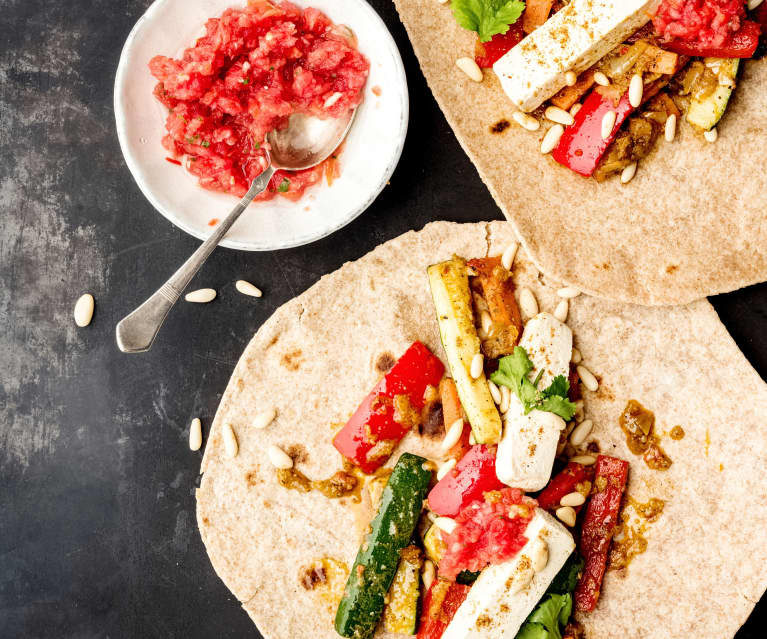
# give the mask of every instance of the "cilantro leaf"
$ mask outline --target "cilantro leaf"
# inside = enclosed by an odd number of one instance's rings
[[[552,581],[546,593],[561,594],[566,594],[574,591],[579,580],[580,574],[584,567],[585,561],[581,555],[576,551],[574,551]]]
[[[282,193],[284,193],[288,191],[290,186],[290,180],[286,178],[284,178],[280,184],[278,186],[277,190]]]
[[[452,5],[453,13],[458,24],[468,30],[478,32],[481,42],[488,42],[495,34],[504,34],[509,30],[509,25],[514,23],[520,18],[525,7],[525,2],[521,0],[453,0]]]
[[[523,405],[526,414],[536,409],[554,413],[568,421],[572,418],[576,410],[576,405],[568,400],[569,382],[563,375],[556,376],[548,388],[539,391],[538,386],[542,374],[541,370],[533,382],[529,380],[528,375],[534,367],[524,348],[516,346],[512,354],[499,359],[499,369],[491,375],[491,380],[498,385],[504,385],[512,389]]]

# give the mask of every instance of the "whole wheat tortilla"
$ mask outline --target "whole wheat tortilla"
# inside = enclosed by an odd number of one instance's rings
[[[197,494],[198,526],[214,567],[267,639],[334,639],[335,602],[326,589],[308,590],[300,583],[301,570],[325,556],[351,566],[359,546],[351,504],[281,488],[266,455],[267,446],[304,447],[296,467],[312,478],[326,478],[341,467],[342,459],[330,443],[336,428],[346,420],[382,374],[375,367],[381,355],[399,356],[414,340],[421,340],[443,358],[425,268],[456,253],[469,258],[500,254],[514,237],[509,224],[469,224],[435,223],[382,245],[366,256],[325,277],[300,296],[281,307],[259,330],[237,365],[213,423],[202,465],[203,479]],[[629,494],[640,501],[655,497],[667,500],[665,512],[647,531],[648,549],[631,563],[626,578],[609,571],[597,611],[584,619],[588,638],[732,638],[767,586],[767,544],[763,543],[767,508],[763,481],[767,470],[767,387],[745,360],[706,300],[674,308],[639,307],[582,296],[572,300],[568,321],[586,363],[602,380],[598,393],[585,392],[586,411],[603,451],[631,460]],[[631,397],[655,412],[659,433],[681,424],[687,435],[677,442],[664,435],[662,445],[674,462],[667,472],[652,471],[625,448],[617,418]],[[515,263],[515,283],[533,288],[543,311],[555,308],[557,284],[548,282],[521,252]],[[410,433],[400,448],[438,459],[439,447]],[[224,454],[222,424],[231,424],[239,441],[239,454],[231,460]],[[274,405],[279,415],[264,431],[250,425],[256,414]]]
[[[441,5],[435,0],[394,0],[432,92],[460,142],[536,265],[545,273],[590,294],[610,299],[649,305],[680,304],[767,280],[767,183],[762,166],[767,132],[767,61],[748,61],[719,130],[719,140],[711,145],[685,123],[680,123],[676,141],[670,144],[660,141],[651,156],[642,161],[633,182],[623,186],[616,178],[601,184],[573,173],[538,151],[546,126],[534,134],[520,128],[511,117],[515,109],[504,94],[494,73],[488,69],[481,85],[472,81],[453,64],[459,56],[473,56],[476,35],[458,26],[448,4]],[[491,132],[492,126],[504,121],[511,124],[499,134]]]

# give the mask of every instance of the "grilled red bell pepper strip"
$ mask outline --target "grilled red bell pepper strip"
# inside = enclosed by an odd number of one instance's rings
[[[598,90],[594,90],[586,99],[574,119],[574,123],[565,129],[559,143],[552,153],[552,157],[559,163],[586,177],[590,177],[596,169],[602,157],[617,135],[622,125],[635,109],[630,103],[628,93],[624,94],[617,106],[612,98],[605,97]],[[610,111],[616,112],[616,121],[611,133],[606,138],[602,138],[602,125],[605,115]]]
[[[518,44],[526,35],[522,27],[522,20],[518,21],[510,25],[508,31],[504,34],[497,34],[493,36],[490,41],[482,43],[478,38],[475,47],[475,60],[478,66],[482,68],[491,68],[495,62]]]
[[[540,508],[547,510],[555,510],[560,507],[560,502],[563,497],[573,492],[579,491],[579,487],[583,487],[587,482],[591,482],[594,476],[594,468],[573,462],[569,462],[565,469],[551,479],[549,483],[536,499]]]
[[[594,493],[590,500],[584,517],[579,548],[585,562],[583,573],[574,593],[576,610],[583,612],[592,612],[597,604],[606,567],[607,557],[612,538],[620,522],[620,507],[626,485],[629,465],[626,461],[609,456],[599,455],[595,467]]]
[[[420,342],[414,342],[364,400],[352,417],[334,438],[333,444],[338,451],[368,474],[373,472],[385,463],[398,443],[414,424],[411,420],[413,411],[420,411],[424,405],[424,396],[427,386],[438,386],[444,372],[444,364]]]
[[[722,45],[714,45],[697,42],[690,42],[674,39],[662,44],[663,48],[683,55],[692,56],[726,58],[752,58],[757,48],[761,32],[761,25],[752,21],[744,21],[740,29],[735,33]]]
[[[495,469],[496,453],[496,446],[475,445],[470,450],[445,477],[436,484],[429,494],[428,498],[429,508],[440,516],[454,517],[466,506],[475,501],[483,499],[483,493],[490,491],[499,490],[506,486],[497,478]]]
[[[452,619],[460,606],[465,600],[470,590],[469,586],[435,578],[424,598],[423,609],[418,630],[417,639],[440,639]]]

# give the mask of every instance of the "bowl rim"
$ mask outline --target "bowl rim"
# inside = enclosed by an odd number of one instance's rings
[[[400,125],[396,138],[396,146],[379,182],[363,202],[349,211],[347,215],[328,227],[302,235],[297,235],[289,241],[272,242],[235,240],[224,238],[218,245],[236,250],[260,252],[298,247],[327,237],[349,224],[366,211],[386,186],[400,161],[406,141],[410,117],[409,91],[405,69],[399,49],[383,19],[365,0],[344,0],[361,6],[377,25],[384,38],[388,38],[392,50],[397,77],[400,87]],[[132,28],[122,48],[115,76],[113,102],[118,140],[124,160],[133,178],[140,190],[154,208],[158,212],[175,226],[197,239],[204,240],[210,235],[197,229],[163,205],[141,177],[142,170],[138,159],[131,153],[127,138],[127,118],[123,104],[123,93],[127,88],[128,65],[132,46],[138,35],[146,25],[165,5],[179,0],[154,0]],[[232,6],[238,6],[239,0],[232,0]],[[236,198],[232,198],[232,207],[236,206]]]

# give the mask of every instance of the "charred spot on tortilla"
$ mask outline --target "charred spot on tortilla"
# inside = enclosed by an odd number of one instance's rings
[[[491,133],[498,134],[503,133],[510,125],[509,121],[505,119],[501,119],[493,125],[490,128]]]
[[[396,362],[395,357],[391,353],[387,351],[379,355],[376,361],[375,366],[376,370],[381,373],[387,373],[393,367]]]
[[[255,486],[261,483],[263,481],[259,477],[257,468],[246,473],[245,479],[248,486]]]
[[[678,270],[679,266],[677,265],[670,265],[666,267],[666,272],[669,274],[671,274]]]
[[[303,354],[301,349],[295,349],[284,354],[281,358],[281,364],[290,371],[298,371],[303,360]]]
[[[308,461],[309,457],[307,450],[305,446],[301,444],[294,444],[289,446],[285,449],[287,454],[294,462],[294,464],[301,463],[305,463]]]
[[[313,565],[302,570],[300,574],[299,581],[306,590],[312,590],[320,584],[323,584],[327,582],[327,575],[325,567],[321,564],[317,565]]]

